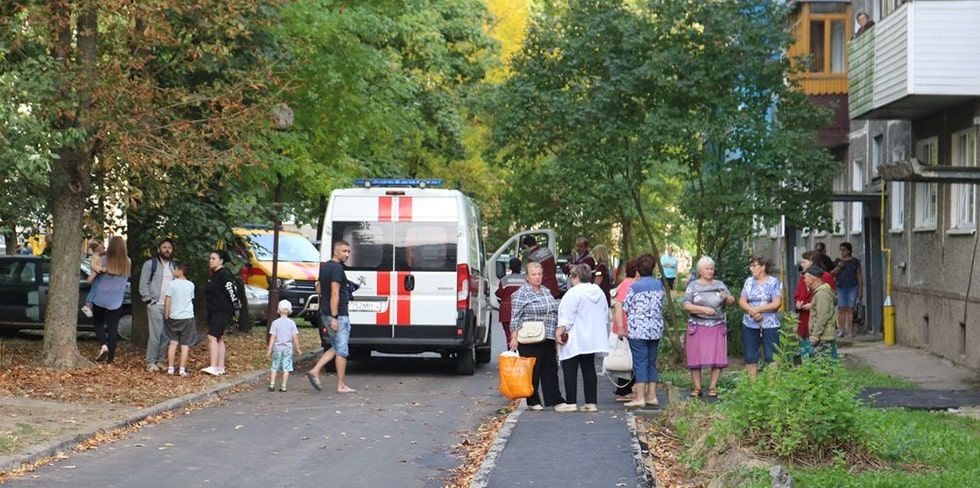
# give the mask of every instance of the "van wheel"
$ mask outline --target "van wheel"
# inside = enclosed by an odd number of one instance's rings
[[[128,341],[132,339],[132,315],[127,313],[127,314],[121,316],[118,325],[118,333],[120,339]]]
[[[460,351],[458,351],[455,363],[456,374],[461,375],[472,375],[475,373],[476,357],[476,349],[474,345]]]

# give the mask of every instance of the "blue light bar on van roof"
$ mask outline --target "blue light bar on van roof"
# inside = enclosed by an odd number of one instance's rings
[[[421,188],[442,186],[443,179],[389,179],[355,179],[355,185],[367,188],[376,187],[416,187]]]

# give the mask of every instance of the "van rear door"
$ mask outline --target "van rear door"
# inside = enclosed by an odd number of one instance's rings
[[[341,239],[351,243],[351,254],[347,264],[347,278],[360,286],[349,306],[352,328],[351,335],[353,343],[374,338],[390,343],[397,338],[451,338],[455,332],[456,316],[456,277],[458,229],[456,198],[450,196],[373,195],[338,195],[331,203],[331,235],[323,242],[331,242]],[[323,249],[322,254],[327,258],[331,250]]]
[[[510,258],[519,257],[521,253],[521,239],[528,235],[534,235],[540,244],[543,238],[547,243],[547,248],[556,256],[556,239],[554,229],[537,229],[524,231],[513,235],[490,256],[484,268],[486,271],[490,289],[488,297],[490,305],[494,310],[499,310],[500,302],[495,292],[499,286],[499,282],[507,273],[507,262]]]

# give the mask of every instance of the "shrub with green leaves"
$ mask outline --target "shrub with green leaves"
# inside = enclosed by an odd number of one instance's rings
[[[743,432],[746,437],[743,442],[754,443],[764,450],[773,452],[779,456],[812,455],[825,456],[834,449],[862,441],[865,434],[859,422],[859,411],[862,405],[856,397],[857,389],[848,382],[839,365],[829,359],[819,358],[805,361],[802,365],[794,367],[785,363],[774,363],[761,372],[756,380],[744,379],[738,383],[725,409],[737,432]]]

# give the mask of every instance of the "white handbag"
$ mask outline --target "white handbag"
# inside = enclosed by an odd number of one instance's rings
[[[542,342],[545,340],[545,329],[543,321],[523,321],[521,327],[518,331],[517,339],[519,344],[534,344]]]
[[[611,372],[632,372],[633,368],[633,360],[629,345],[625,338],[620,339],[616,334],[610,334],[609,341],[609,352],[603,359],[603,370]]]

